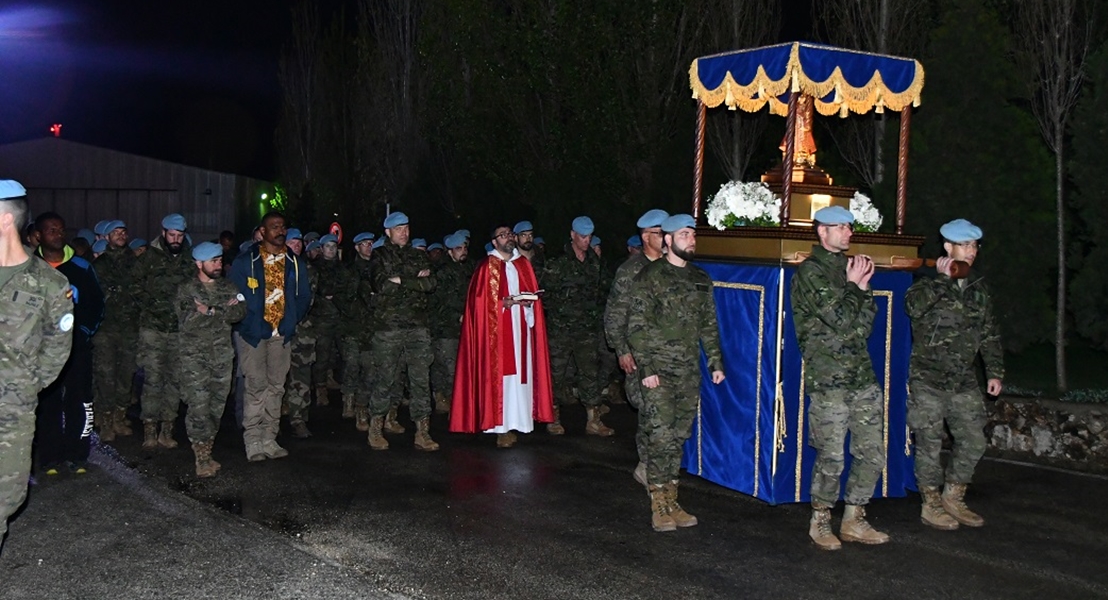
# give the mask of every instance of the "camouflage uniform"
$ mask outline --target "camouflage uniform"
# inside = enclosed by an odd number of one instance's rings
[[[432,311],[430,322],[433,342],[434,360],[432,367],[432,382],[435,393],[451,399],[453,392],[454,378],[461,325],[461,318],[465,309],[468,286],[472,275],[471,262],[458,263],[448,257],[448,260],[436,269],[436,287],[431,299]]]
[[[987,379],[1004,379],[1003,352],[989,292],[982,277],[972,274],[969,278],[958,280],[945,276],[920,278],[909,289],[905,298],[905,308],[912,322],[913,344],[910,371],[910,396],[908,406],[908,422],[914,434],[916,447],[915,473],[919,486],[940,487],[945,483],[968,484],[986,447],[984,428],[986,422],[985,407],[973,365],[979,352],[984,362]],[[940,458],[945,421],[953,438],[950,462],[945,474]]]
[[[244,301],[228,307],[228,301],[239,296],[238,290],[229,279],[221,278],[209,283],[204,283],[195,278],[179,288],[176,298],[176,310],[179,321],[179,337],[178,374],[184,401],[188,404],[185,422],[188,436],[192,443],[211,443],[217,434],[230,389],[234,357],[234,351],[231,339],[231,326],[245,316],[246,309]],[[197,310],[195,300],[212,308],[211,315],[200,314]]]
[[[630,257],[617,269],[608,297],[604,313],[604,328],[607,344],[614,349],[617,358],[632,353],[627,337],[627,322],[630,299],[629,293],[636,277],[652,261],[642,253]],[[643,391],[640,374],[636,372],[626,376],[624,383],[624,387],[628,402],[637,410],[641,410]],[[636,445],[640,458],[645,460],[645,437],[641,428],[636,435]]]
[[[347,384],[351,385],[356,407],[367,412],[375,380],[373,368],[372,344],[373,334],[379,327],[375,317],[375,309],[376,296],[373,290],[371,267],[373,262],[356,256],[352,264],[351,273],[355,280],[355,292],[351,309],[351,328],[355,334],[352,338],[358,352],[357,371],[344,373],[343,390],[345,396],[348,392]]]
[[[791,285],[791,300],[798,341],[804,362],[805,385],[811,401],[808,411],[809,443],[816,451],[816,461],[812,472],[811,497],[815,509],[832,508],[839,498],[840,479],[845,462],[844,445],[847,432],[851,435],[850,451],[853,458],[845,494],[846,504],[858,506],[868,504],[885,461],[882,433],[883,421],[883,400],[874,375],[867,345],[877,310],[871,291],[864,291],[846,279],[848,257],[841,253],[832,253],[820,246],[815,246],[810,256],[798,268]]]
[[[602,317],[607,286],[601,261],[591,249],[585,252],[585,260],[578,260],[571,246],[566,245],[565,254],[548,261],[543,276],[542,284],[545,289],[544,302],[548,323],[551,366],[556,396],[561,404],[573,403],[573,388],[576,387],[581,402],[589,408],[602,404],[597,334],[602,327]]]
[[[342,276],[342,288],[340,297],[336,298],[343,325],[340,340],[340,351],[342,362],[341,392],[344,399],[355,397],[362,383],[362,369],[360,361],[360,333],[349,325],[359,323],[365,319],[363,306],[359,297],[359,285],[362,274],[358,269],[366,269],[366,277],[368,277],[368,262],[355,255],[354,262],[345,264]]]
[[[138,309],[134,299],[133,270],[137,259],[130,249],[109,246],[108,250],[97,258],[94,264],[105,298],[105,314],[97,335],[93,351],[95,395],[99,423],[110,423],[106,416],[114,411],[125,411],[132,402],[131,385],[136,366],[136,351],[138,339]]]
[[[318,390],[327,384],[329,371],[337,375],[342,359],[341,348],[344,328],[343,317],[339,307],[344,297],[348,294],[349,274],[344,264],[337,259],[329,260],[321,259],[311,263],[318,273],[318,291],[312,309],[313,323],[316,339],[316,359],[311,371]],[[317,401],[326,400],[317,397]]]
[[[711,279],[703,270],[692,265],[678,267],[661,258],[644,266],[626,293],[625,306],[616,310],[626,310],[626,343],[635,358],[638,368],[632,378],[640,380],[657,375],[661,384],[654,389],[642,388],[642,399],[639,414],[639,430],[643,440],[648,483],[660,485],[678,480],[684,442],[689,438],[699,399],[701,346],[706,356],[709,372],[723,371],[720,342]]]
[[[72,330],[74,326],[72,294],[67,278],[41,259],[32,256],[26,263],[12,267],[0,268],[0,388],[0,545],[7,530],[7,520],[21,505],[26,495],[31,463],[31,451],[35,428],[35,411],[39,392],[55,380],[68,360],[73,338]]]
[[[312,368],[317,356],[315,330],[313,319],[315,302],[306,316],[297,326],[296,335],[291,342],[290,368],[287,376],[283,401],[291,424],[308,423],[311,400]],[[318,302],[318,274],[315,266],[305,260],[313,297]]]

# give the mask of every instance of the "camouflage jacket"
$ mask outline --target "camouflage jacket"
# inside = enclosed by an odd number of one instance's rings
[[[700,349],[705,353],[709,372],[723,370],[721,348],[711,278],[702,269],[690,264],[685,267],[678,267],[663,259],[647,264],[636,277],[628,293],[627,339],[638,368],[637,375],[640,379],[659,374],[663,380],[667,376],[700,377]]]
[[[338,327],[347,316],[345,306],[354,296],[354,286],[356,282],[352,279],[350,270],[347,265],[337,259],[329,260],[320,259],[311,263],[318,276],[318,295],[314,296],[312,312],[316,326],[329,327]]]
[[[33,256],[21,265],[0,269],[0,403],[6,404],[12,399],[33,412],[38,392],[55,380],[68,360],[73,340],[74,318],[72,292],[67,278],[42,259]]]
[[[378,328],[376,307],[377,303],[377,294],[373,290],[373,261],[355,256],[348,273],[352,283],[350,287],[353,295],[348,301],[347,311],[350,315],[348,319],[354,329],[353,333],[358,342],[358,348],[362,350],[369,350],[373,340],[373,334]]]
[[[316,267],[309,261],[305,261],[306,270],[308,274],[310,288],[312,292],[312,304],[305,316],[297,325],[297,338],[310,337],[313,328],[312,317],[314,313],[314,308],[318,298],[319,277]],[[315,338],[312,338],[313,343]]]
[[[432,269],[427,254],[408,245],[402,247],[387,242],[384,246],[374,251],[371,261],[371,276],[375,295],[374,320],[381,331],[392,331],[428,327],[428,304],[430,295],[436,287],[436,278],[433,272],[428,277],[418,277],[419,271]],[[393,277],[399,277],[400,284],[388,280]]]
[[[591,250],[586,252],[584,261],[578,260],[571,246],[567,244],[564,254],[547,261],[541,283],[545,291],[543,299],[544,308],[550,325],[560,331],[587,332],[592,335],[602,327],[602,318],[607,290],[607,281],[601,260]]]
[[[791,301],[795,328],[804,363],[805,383],[811,392],[837,388],[853,390],[863,389],[876,381],[867,345],[877,310],[871,291],[864,291],[846,279],[847,257],[841,253],[832,253],[817,244],[809,257],[799,265],[791,283]]]
[[[966,391],[979,388],[973,364],[979,352],[982,357],[987,378],[1003,379],[1004,374],[1002,346],[989,292],[983,278],[972,273],[968,279],[955,280],[945,276],[919,278],[908,290],[905,297],[905,308],[912,322],[913,344],[910,368],[910,381],[917,382],[945,391]]]
[[[243,319],[246,313],[246,304],[243,300],[230,307],[227,303],[232,299],[240,297],[237,288],[229,279],[221,278],[209,283],[204,283],[195,278],[178,288],[176,303],[179,330],[182,335],[179,342],[183,350],[195,350],[214,353],[218,351],[231,352],[231,330],[233,324]],[[196,301],[211,307],[213,315],[202,314],[197,311]]]
[[[652,261],[642,253],[629,257],[616,271],[607,300],[604,316],[604,329],[608,345],[615,350],[618,357],[630,353],[630,348],[627,338],[627,313],[629,305],[629,292],[636,276]]]
[[[133,332],[138,330],[138,309],[134,296],[133,273],[137,259],[129,248],[118,248],[109,246],[108,250],[102,254],[93,262],[105,298],[105,311],[103,320],[100,328],[101,332]]]
[[[174,256],[164,249],[164,239],[160,237],[150,243],[148,250],[137,259],[133,274],[134,297],[139,309],[139,327],[166,333],[178,332],[178,317],[176,309],[177,289],[194,278],[197,269],[188,244],[184,244],[181,253]]]
[[[470,261],[459,263],[449,259],[436,269],[436,288],[432,295],[431,334],[434,339],[454,339],[460,336],[461,318],[465,309],[469,285],[473,270]]]

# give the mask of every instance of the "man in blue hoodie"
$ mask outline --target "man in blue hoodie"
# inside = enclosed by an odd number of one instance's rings
[[[287,456],[288,452],[277,443],[282,398],[291,360],[291,341],[296,332],[297,323],[303,319],[311,305],[312,295],[306,263],[286,248],[287,219],[280,213],[273,211],[262,217],[261,231],[262,239],[252,245],[232,264],[231,279],[246,300],[246,315],[234,328],[242,339],[240,363],[246,382],[243,412],[244,441],[248,460],[259,461]]]

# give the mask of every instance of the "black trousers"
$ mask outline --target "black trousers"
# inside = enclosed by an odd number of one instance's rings
[[[40,393],[37,414],[35,445],[39,464],[44,466],[61,464],[66,461],[82,462],[88,460],[93,424],[92,391],[92,354],[90,345],[75,343],[69,358],[58,379]]]

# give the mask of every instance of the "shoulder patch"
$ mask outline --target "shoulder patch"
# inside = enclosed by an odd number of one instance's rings
[[[74,321],[74,317],[72,313],[67,313],[61,317],[58,323],[58,328],[63,332],[68,332],[73,329]]]

